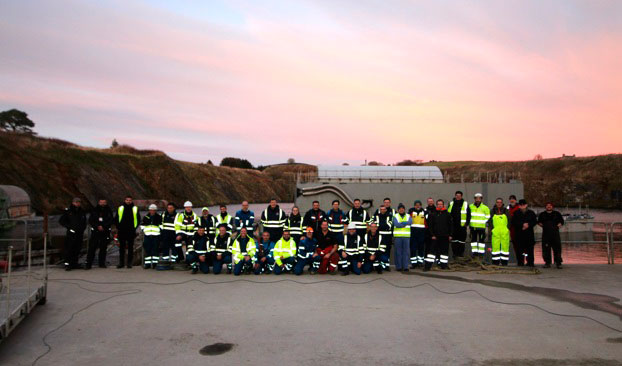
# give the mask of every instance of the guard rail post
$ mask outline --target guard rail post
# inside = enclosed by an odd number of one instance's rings
[[[9,245],[8,250],[8,257],[7,280],[7,330],[10,329],[11,319],[11,275],[12,259],[12,255],[13,247]]]

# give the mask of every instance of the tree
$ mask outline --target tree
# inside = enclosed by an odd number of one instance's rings
[[[33,130],[35,123],[29,119],[27,113],[16,109],[12,109],[6,111],[0,112],[0,129],[19,133],[30,134],[35,134]]]
[[[345,162],[341,165],[344,166],[349,166],[349,163]]]
[[[424,162],[421,160],[411,160],[407,159],[402,161],[401,161],[394,164],[396,166],[417,166],[422,164]]]
[[[366,165],[371,166],[383,166],[385,165],[381,162],[375,161],[371,161]]]
[[[226,157],[221,160],[220,166],[225,166],[237,168],[248,169],[254,169],[253,165],[247,160],[233,157]]]
[[[209,165],[213,166],[213,164],[211,160],[208,160],[207,163],[207,165]]]
[[[287,161],[288,164],[293,164],[295,163],[295,159],[293,158],[289,158]]]
[[[111,144],[111,148],[117,148],[119,145],[118,141],[115,139],[117,138],[113,139],[112,143]]]
[[[543,158],[541,154],[536,154],[533,159],[534,160],[542,160]]]

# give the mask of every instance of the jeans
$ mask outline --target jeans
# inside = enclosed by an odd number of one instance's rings
[[[238,262],[238,263],[234,265],[233,272],[235,276],[239,276],[245,268],[252,268],[253,263],[251,259],[247,260],[243,259]]]
[[[209,264],[208,255],[206,255],[206,259],[203,263],[199,260],[199,256],[200,255],[195,252],[189,252],[186,256],[186,263],[192,267],[193,269],[198,268],[201,272],[205,274],[209,273]]]
[[[410,260],[410,237],[395,237],[395,262],[396,270],[400,271],[401,270],[409,268]]]
[[[215,274],[219,274],[221,273],[223,264],[227,264],[228,269],[231,269],[231,258],[232,258],[230,253],[223,253],[222,255],[222,259],[220,260],[217,259],[217,254],[214,254],[212,259],[213,265],[213,273]]]
[[[287,258],[282,258],[281,261],[283,263],[283,267],[279,266],[277,265],[279,264],[275,264],[274,269],[274,273],[275,275],[279,275],[284,271],[288,271],[292,269],[294,265],[295,261],[295,257],[289,257]]]

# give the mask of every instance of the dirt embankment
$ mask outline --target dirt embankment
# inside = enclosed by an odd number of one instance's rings
[[[515,162],[476,162],[472,161],[444,162],[434,162],[425,165],[437,165],[451,182],[498,181],[500,177],[506,181],[512,178],[522,181],[524,185],[526,198],[536,205],[541,206],[550,200],[561,206],[583,206],[588,205],[594,208],[622,208],[622,154],[611,154],[607,155],[588,157],[571,157]]]
[[[245,199],[251,202],[266,202],[273,197],[285,201],[291,201],[295,192],[295,181],[293,173],[300,164],[283,167],[268,168],[266,172],[254,170],[231,168],[177,161],[159,151],[139,150],[124,146],[113,149],[101,149],[85,148],[65,141],[0,132],[0,183],[21,186],[30,195],[34,211],[56,213],[68,205],[72,197],[81,197],[86,203],[87,208],[94,204],[99,197],[107,198],[112,204],[119,204],[127,193],[138,199],[161,199],[178,203],[190,200],[197,206],[239,202]]]

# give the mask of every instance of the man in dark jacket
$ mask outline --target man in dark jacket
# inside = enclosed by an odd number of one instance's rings
[[[86,229],[87,223],[86,215],[84,211],[81,207],[81,198],[74,198],[69,208],[66,208],[59,220],[60,225],[66,228],[65,246],[64,251],[65,260],[64,264],[67,271],[73,269],[80,268],[78,261],[79,254],[82,246],[83,236],[84,230]]]
[[[532,210],[528,209],[528,205],[526,199],[521,199],[519,202],[519,210],[516,211],[512,217],[511,222],[515,232],[515,243],[518,252],[517,261],[517,266],[524,266],[526,261],[527,266],[534,267],[534,247],[535,243],[534,228],[537,223],[537,219],[536,215]]]
[[[345,214],[339,207],[340,203],[339,200],[334,200],[332,203],[332,209],[326,213],[326,220],[329,226],[329,230],[333,233],[339,244],[342,244],[344,239],[344,234],[345,224],[347,224],[347,218]]]
[[[508,214],[509,219],[511,224],[514,213],[520,209],[520,208],[517,202],[517,197],[513,194],[509,196],[509,205],[507,206]],[[518,252],[515,237],[515,232],[514,228],[510,223],[510,237],[514,252],[515,252],[515,256],[518,258],[521,254]]]
[[[542,255],[545,263],[544,268],[551,268],[551,249],[553,252],[555,265],[557,269],[562,269],[561,242],[559,230],[564,224],[564,219],[560,212],[553,209],[553,204],[549,201],[545,206],[545,211],[538,216],[538,225],[543,228],[542,239]]]
[[[454,257],[460,257],[464,256],[466,236],[467,236],[467,227],[469,227],[471,218],[471,211],[468,203],[463,198],[463,192],[459,191],[455,191],[455,196],[449,206],[448,211],[452,215],[453,229],[453,235],[451,243],[452,247],[452,252]]]
[[[270,240],[276,243],[282,236],[283,230],[286,224],[287,216],[283,210],[278,206],[276,199],[271,199],[268,207],[262,212],[261,217],[261,224],[263,228],[263,231],[267,231],[270,235]]]
[[[426,254],[424,271],[429,271],[436,260],[438,255],[441,268],[444,269],[449,269],[448,265],[449,253],[449,243],[452,238],[452,235],[454,227],[452,216],[446,209],[444,206],[444,201],[440,198],[437,202],[436,211],[429,215],[429,228],[431,236],[432,244],[429,250]]]
[[[131,196],[127,196],[124,200],[124,204],[118,207],[116,216],[114,221],[117,229],[119,245],[119,262],[116,268],[123,268],[125,264],[125,259],[126,251],[127,249],[127,268],[132,268],[133,261],[134,243],[136,232],[140,222],[140,215],[138,211],[138,207],[133,204],[133,200]]]
[[[105,199],[100,199],[97,206],[94,208],[89,217],[89,224],[91,228],[91,233],[85,270],[91,269],[96,250],[99,250],[98,257],[98,264],[100,268],[106,268],[106,259],[107,247],[110,240],[110,232],[113,219],[113,214]]]
[[[326,213],[320,209],[319,201],[313,201],[311,210],[307,211],[303,219],[303,228],[310,227],[314,230],[314,235],[317,237],[321,231],[321,224],[325,221],[326,217]],[[332,237],[336,239],[334,235]]]

